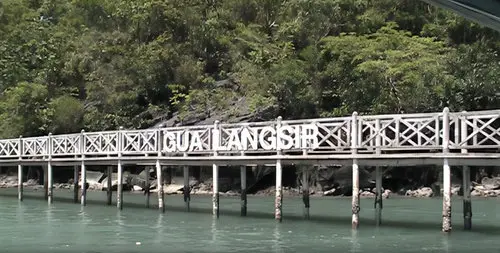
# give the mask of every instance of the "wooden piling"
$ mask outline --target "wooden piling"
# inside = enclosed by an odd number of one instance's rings
[[[79,177],[79,170],[78,166],[74,166],[73,171],[74,169],[73,188],[73,192],[74,194],[73,199],[74,203],[78,203],[79,183],[78,185]]]
[[[87,185],[86,176],[86,169],[84,160],[82,160],[81,165],[81,205],[84,206],[86,205],[86,194],[87,190],[86,183]]]
[[[302,175],[302,191],[304,207],[304,218],[309,219],[310,217],[310,198],[309,179],[309,172],[308,168],[304,167],[303,166]]]
[[[146,173],[145,180],[145,186],[144,191],[146,198],[146,207],[149,208],[150,206],[150,172],[150,168],[151,167],[147,166],[145,168]]]
[[[382,219],[383,200],[382,193],[382,170],[378,165],[376,168],[376,193],[374,206],[375,208],[375,217],[376,225],[381,225]]]
[[[218,180],[219,170],[219,166],[215,164],[213,164],[213,200],[212,198],[213,206],[213,215],[218,218],[219,218],[219,184]]]
[[[44,165],[43,167],[43,171],[44,187],[44,199],[47,200],[48,200],[48,171],[47,166]]]
[[[471,195],[471,190],[470,192],[471,187],[470,172],[470,167],[466,166],[463,166],[463,183],[462,187],[463,195],[463,205],[464,225],[464,229],[467,230],[471,230],[472,226],[472,216]]]
[[[18,167],[18,197],[19,201],[22,201],[23,199],[23,168],[21,164],[19,164]]]
[[[48,202],[50,205],[53,201],[53,170],[51,162],[49,160],[47,167],[48,173]]]
[[[112,205],[112,178],[113,168],[112,166],[108,166],[107,169],[107,173],[106,171],[107,177],[107,205]]]
[[[190,193],[189,176],[189,168],[188,166],[184,166],[183,169],[184,184],[183,193],[184,197],[185,207],[188,212],[190,211]]]
[[[123,174],[122,163],[119,159],[117,165],[118,176],[117,195],[117,208],[122,211],[123,207],[122,199],[123,195]]]
[[[159,209],[161,212],[165,212],[164,198],[163,181],[163,177],[162,168],[159,160],[157,160],[156,163],[157,184],[158,193],[157,191],[158,197],[158,205]]]
[[[462,168],[463,180],[462,184],[463,200],[463,205],[464,227],[465,230],[471,230],[472,226],[472,216],[471,193],[471,187],[470,170],[470,166],[463,166]],[[467,126],[466,122],[467,118],[465,116],[461,121],[461,142],[467,142]],[[467,149],[462,149],[461,151],[462,155],[467,153]]]
[[[359,170],[358,163],[357,159],[353,159],[352,172],[352,228],[356,230],[359,226],[359,214],[360,209],[359,188]]]
[[[277,160],[276,163],[276,185],[275,206],[275,219],[280,222],[282,221],[282,167],[281,160]]]
[[[246,173],[246,166],[241,166],[240,170],[241,186],[241,216],[246,216],[247,214],[247,198]]]

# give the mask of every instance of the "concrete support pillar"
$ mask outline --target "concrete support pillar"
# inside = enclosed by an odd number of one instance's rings
[[[309,180],[310,176],[309,169],[305,167],[303,167],[302,174],[302,191],[304,207],[304,218],[309,219],[310,217],[310,197]]]
[[[158,194],[158,206],[160,211],[165,212],[164,199],[163,181],[163,177],[162,168],[159,160],[157,160],[156,163],[157,184]]]
[[[86,169],[84,160],[82,160],[81,165],[81,205],[84,206],[86,205],[86,193],[87,189],[86,184]]]
[[[442,231],[445,232],[450,232],[452,228],[451,223],[451,172],[447,157],[445,158],[443,162],[443,196],[442,227]]]
[[[358,161],[357,159],[353,159],[352,172],[352,228],[356,230],[359,226],[359,214],[360,209],[359,188],[359,172]]]
[[[21,164],[19,164],[18,167],[18,198],[21,202],[23,199],[23,168]]]
[[[189,212],[190,210],[190,193],[189,176],[189,168],[188,166],[184,166],[183,168],[184,186],[183,191],[185,206],[187,211]]]
[[[276,185],[275,206],[275,219],[280,222],[282,221],[282,167],[281,160],[277,160],[276,163]]]
[[[108,166],[107,169],[107,173],[106,171],[107,177],[107,205],[112,205],[112,178],[113,168],[112,166]]]
[[[47,200],[48,200],[48,171],[47,166],[43,166],[43,171],[44,187],[44,199]]]
[[[471,195],[471,191],[470,168],[467,166],[463,166],[463,186],[462,184],[463,192],[463,203],[464,225],[464,229],[467,230],[471,230],[472,226],[472,216]]]
[[[74,166],[74,176],[73,189],[74,195],[73,197],[74,203],[78,203],[79,183],[78,185],[79,177],[79,171],[78,166]]]
[[[145,169],[146,174],[145,179],[145,186],[144,193],[146,197],[146,207],[149,208],[150,206],[150,167],[148,166],[146,166]]]
[[[51,162],[49,161],[47,166],[48,176],[48,202],[50,205],[53,201],[53,168]]]
[[[240,170],[241,186],[241,216],[246,216],[247,214],[247,189],[246,182],[247,170],[246,166],[241,166]]]
[[[117,207],[119,210],[123,209],[122,196],[123,198],[123,174],[122,163],[119,159],[117,166],[118,176],[117,195]]]
[[[443,197],[442,220],[442,232],[450,232],[452,228],[451,225],[451,169],[449,163],[448,158],[443,158],[443,168],[442,172],[443,178]],[[450,127],[449,108],[444,108],[442,116],[442,129],[443,135],[442,144],[443,154],[446,155],[449,153],[450,133]]]
[[[378,165],[376,168],[376,188],[375,205],[374,203],[375,211],[375,217],[376,225],[381,225],[382,219],[383,200],[382,193],[382,170]]]
[[[213,200],[212,198],[213,206],[213,215],[217,217],[218,219],[219,215],[219,179],[219,166],[215,164],[213,164]]]

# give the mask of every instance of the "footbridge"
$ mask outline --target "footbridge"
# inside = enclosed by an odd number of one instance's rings
[[[357,228],[359,223],[359,166],[376,166],[376,196],[375,200],[377,223],[380,223],[382,207],[382,185],[381,166],[416,166],[433,164],[443,167],[443,231],[451,231],[451,166],[461,166],[464,176],[463,183],[464,189],[470,189],[470,166],[498,166],[500,162],[500,110],[465,112],[451,112],[446,107],[442,112],[411,114],[383,115],[360,115],[355,112],[349,117],[285,120],[280,117],[273,121],[230,124],[215,122],[211,125],[176,127],[164,127],[138,130],[121,128],[115,131],[85,132],[71,134],[16,138],[0,140],[0,166],[18,166],[19,180],[19,200],[23,199],[22,178],[24,165],[43,165],[47,172],[47,198],[50,204],[53,199],[53,172],[60,166],[75,166],[75,201],[79,198],[82,205],[86,204],[86,165],[109,165],[108,175],[112,175],[114,166],[118,174],[117,208],[122,208],[123,164],[138,164],[156,167],[158,186],[158,208],[164,212],[163,166],[182,166],[184,170],[184,192],[186,204],[189,211],[189,195],[188,166],[210,166],[213,170],[213,214],[219,217],[219,205],[218,176],[220,167],[241,166],[241,181],[242,215],[246,215],[246,166],[263,165],[276,167],[275,219],[282,221],[282,166],[290,164],[301,166],[328,165],[342,165],[352,167],[352,220],[353,228]],[[470,191],[464,191],[464,226],[471,229],[471,200]],[[309,191],[306,175],[303,186],[305,209],[309,209]],[[111,203],[111,195],[109,191],[107,203]],[[78,187],[78,181],[84,182]]]

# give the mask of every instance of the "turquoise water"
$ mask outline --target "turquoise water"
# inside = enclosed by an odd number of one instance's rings
[[[192,196],[191,212],[185,212],[182,196],[166,194],[166,211],[163,215],[156,209],[157,201],[156,195],[152,195],[150,209],[146,208],[144,194],[124,193],[124,209],[119,211],[114,204],[110,206],[105,205],[106,192],[89,192],[87,207],[72,203],[72,192],[65,190],[56,191],[54,202],[51,206],[43,199],[41,191],[26,191],[23,203],[16,200],[16,189],[0,189],[0,238],[1,252],[198,252],[500,252],[500,199],[473,199],[473,231],[463,231],[462,203],[459,198],[453,199],[453,232],[448,235],[441,233],[441,199],[415,199],[397,198],[384,200],[383,225],[379,227],[374,226],[373,199],[361,199],[360,228],[355,233],[350,227],[350,198],[311,198],[311,220],[302,219],[303,206],[300,198],[285,198],[283,205],[283,223],[278,223],[273,219],[274,201],[272,197],[248,196],[248,217],[239,217],[240,202],[238,197],[220,197],[220,219],[214,219],[211,213],[211,198],[207,196]]]

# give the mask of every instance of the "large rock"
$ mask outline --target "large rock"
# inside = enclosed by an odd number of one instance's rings
[[[425,187],[415,190],[407,190],[405,195],[407,196],[414,197],[432,197],[433,195],[433,190],[429,187]]]
[[[500,177],[490,178],[484,177],[481,181],[481,183],[487,191],[488,190],[493,190],[500,189]]]
[[[169,184],[164,186],[164,193],[169,194],[173,194],[178,193],[178,192],[183,190],[184,186],[180,184]]]
[[[86,178],[88,186],[88,189],[93,190],[102,190],[102,186],[101,182],[104,175],[104,173],[97,171],[93,171],[87,170],[86,173]],[[81,176],[79,180],[79,185],[83,184],[82,183]]]
[[[362,192],[361,192],[360,196],[363,197],[375,197],[375,193],[370,191],[364,191]]]

